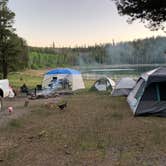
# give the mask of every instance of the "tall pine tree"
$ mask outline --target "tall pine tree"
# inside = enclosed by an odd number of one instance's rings
[[[23,39],[19,37],[14,33],[15,29],[13,27],[15,13],[10,10],[7,5],[8,1],[9,0],[0,0],[0,62],[1,66],[0,70],[4,79],[7,78],[10,69],[14,70],[21,69],[27,67],[28,61],[28,52],[26,43]]]
[[[15,14],[7,7],[7,4],[8,0],[0,0],[0,56],[1,68],[3,76],[3,78],[7,78],[8,71],[8,67],[7,56],[6,51],[8,43],[13,33],[14,29],[12,26],[14,21]]]

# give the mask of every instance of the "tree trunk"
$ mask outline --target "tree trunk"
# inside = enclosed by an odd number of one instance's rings
[[[3,79],[6,79],[8,74],[8,67],[7,62],[3,61],[2,68]]]

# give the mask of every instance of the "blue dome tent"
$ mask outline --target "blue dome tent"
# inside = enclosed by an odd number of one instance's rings
[[[71,88],[73,91],[78,89],[82,89],[85,88],[81,73],[77,70],[72,69],[68,68],[58,68],[51,70],[47,72],[44,76],[44,77],[42,85],[43,88],[48,88],[52,81],[55,79],[59,81],[60,80],[66,80],[70,83],[71,87]]]

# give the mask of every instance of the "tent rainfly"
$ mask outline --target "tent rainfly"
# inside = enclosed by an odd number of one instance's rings
[[[110,89],[112,90],[114,88],[115,84],[115,82],[111,79],[108,77],[104,76],[104,77],[99,78],[94,84],[91,88],[92,89],[94,89],[98,91],[106,91]]]
[[[42,84],[42,88],[48,88],[50,83],[51,83],[51,82],[55,77],[58,81],[59,80],[67,79],[71,85],[71,89],[74,91],[79,89],[83,89],[85,88],[81,73],[78,71],[73,69],[67,68],[57,68],[52,70],[51,70],[47,72],[44,76],[44,78]]]
[[[112,92],[112,96],[128,96],[128,95],[135,85],[136,84],[136,80],[135,82],[132,78],[127,77],[123,77],[125,78],[120,79],[117,83],[115,87]]]
[[[162,67],[160,67],[148,72],[141,75],[132,91],[130,93],[127,99],[128,103],[129,103],[130,107],[133,112],[135,116],[143,115],[147,115],[164,116],[166,117],[166,68]]]

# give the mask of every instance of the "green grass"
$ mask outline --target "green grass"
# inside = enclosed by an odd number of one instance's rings
[[[10,121],[8,125],[9,128],[20,128],[22,126],[21,121],[17,119],[14,119]]]
[[[86,89],[90,89],[95,82],[95,80],[84,80],[85,85]]]
[[[38,117],[38,116],[43,117],[45,118],[53,114],[51,114],[51,112],[49,111],[49,109],[47,110],[46,106],[45,109],[42,109],[42,108],[38,108],[33,111],[33,115],[36,115]],[[44,106],[43,106],[44,107]],[[45,110],[46,109],[46,110]]]
[[[34,88],[37,84],[41,84],[42,80],[42,77],[40,76],[32,76],[31,73],[17,72],[18,73],[13,73],[9,74],[9,79],[10,83],[13,87],[18,88],[24,84],[25,82],[26,84],[29,88]]]

